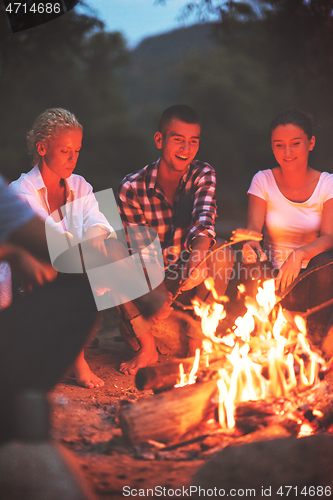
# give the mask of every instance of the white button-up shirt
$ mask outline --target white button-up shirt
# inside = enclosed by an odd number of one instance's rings
[[[47,189],[37,164],[34,168],[27,173],[23,173],[19,178],[11,183],[13,190],[24,202],[28,202],[34,213],[45,221],[49,225],[61,233],[68,232],[74,237],[70,245],[75,245],[83,240],[88,228],[94,226],[99,226],[107,230],[108,237],[117,237],[113,228],[109,223],[105,216],[100,212],[98,203],[93,192],[92,186],[80,175],[72,174],[68,179],[64,179],[66,190],[66,203],[62,209],[63,219],[59,222],[55,222],[51,215],[50,207],[49,206]],[[4,262],[0,264],[0,309],[4,308],[9,306],[12,300],[11,279],[11,273],[10,266]]]
[[[98,203],[93,192],[92,186],[80,175],[72,174],[68,179],[64,179],[66,190],[66,204],[63,211],[63,219],[59,222],[55,222],[51,216],[48,200],[48,192],[37,164],[34,168],[27,173],[21,174],[20,178],[10,184],[19,196],[24,200],[28,202],[35,214],[45,220],[48,225],[52,226],[60,232],[66,231],[72,234],[73,238],[73,244],[78,243],[84,239],[87,228],[94,226],[100,226],[105,229],[110,236],[116,237],[114,230],[104,215],[100,212]]]

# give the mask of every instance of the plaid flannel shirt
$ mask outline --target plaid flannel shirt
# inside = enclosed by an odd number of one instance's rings
[[[185,262],[191,250],[191,242],[199,236],[208,236],[211,240],[211,247],[215,242],[215,221],[217,214],[215,195],[216,178],[214,170],[209,164],[196,160],[191,163],[182,176],[175,194],[173,208],[168,202],[162,188],[157,181],[159,160],[138,171],[127,175],[120,184],[118,191],[118,205],[121,218],[124,226],[149,226],[157,231],[162,249],[165,268],[172,272]]]

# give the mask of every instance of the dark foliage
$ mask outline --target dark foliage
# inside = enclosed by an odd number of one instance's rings
[[[136,167],[138,161],[143,161],[145,154],[141,135],[131,126],[117,73],[128,61],[128,55],[123,38],[119,33],[106,33],[102,22],[91,16],[77,14],[73,9],[65,15],[39,26],[16,33],[12,33],[5,11],[4,5],[0,2],[0,78],[1,132],[0,136],[1,158],[0,170],[10,180],[18,177],[20,173],[30,168],[30,161],[26,153],[25,136],[38,114],[50,107],[63,107],[75,113],[84,128],[84,143],[77,170],[93,183],[95,188],[111,187],[116,188],[118,183],[125,174]]]
[[[252,175],[258,170],[274,166],[268,135],[268,126],[273,116],[292,105],[315,116],[317,144],[311,156],[311,165],[320,170],[333,171],[333,23],[332,14],[333,0],[273,0],[241,1],[196,0],[188,3],[185,13],[213,21],[145,40],[130,54],[120,33],[106,33],[103,24],[87,10],[87,15],[79,15],[75,9],[55,20],[28,30],[13,34],[0,1],[0,38],[1,170],[11,180],[30,168],[25,145],[25,135],[37,115],[48,107],[60,106],[72,110],[84,126],[84,142],[77,169],[98,189],[116,187],[124,175],[141,167],[158,157],[152,137],[163,109],[175,103],[183,102],[194,107],[203,118],[203,131],[199,158],[209,162],[216,168],[218,179],[217,197],[221,219],[234,218],[245,213],[247,199],[246,192]]]

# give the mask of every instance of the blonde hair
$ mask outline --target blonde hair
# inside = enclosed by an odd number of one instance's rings
[[[27,134],[27,142],[29,154],[33,156],[32,165],[36,164],[40,158],[36,146],[37,142],[43,142],[45,146],[50,143],[53,139],[58,137],[64,130],[78,129],[82,131],[83,127],[78,121],[73,113],[61,108],[50,108],[38,116],[33,125],[33,127]]]

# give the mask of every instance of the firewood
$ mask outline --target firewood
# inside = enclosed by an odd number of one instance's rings
[[[146,390],[151,389],[155,391],[172,388],[179,381],[179,364],[182,363],[184,368],[184,372],[188,373],[191,371],[195,357],[189,357],[162,364],[157,364],[138,369],[135,379],[136,386],[138,390]]]
[[[190,358],[175,359],[167,363],[162,364],[160,363],[142,368],[139,369],[136,375],[135,380],[136,386],[138,390],[146,390],[151,389],[155,392],[172,388],[179,382],[179,364],[183,363],[184,372],[187,376],[189,374],[193,366],[195,357],[188,357]],[[226,346],[225,348],[221,348],[208,355],[201,355],[197,377],[200,380],[206,381],[208,379],[212,378],[214,372],[217,372],[226,362],[225,354],[231,350]]]
[[[306,391],[304,395],[300,395],[297,399],[297,409],[299,413],[299,416],[303,416],[303,420],[306,419],[311,423],[314,428],[324,430],[326,430],[333,425],[333,396],[329,385],[326,381],[321,381],[320,385],[310,390]]]
[[[266,427],[269,425],[277,424],[278,420],[276,417],[276,413],[274,410],[274,405],[269,405],[265,404],[265,401],[249,401],[240,403],[236,406],[235,419],[236,428],[244,434],[252,433],[263,426]]]
[[[292,434],[297,436],[300,426],[295,420],[291,420],[288,416],[287,410],[291,403],[286,400],[273,400],[269,402],[266,400],[260,400],[258,401],[250,401],[238,403],[235,410],[235,422],[237,430],[241,432],[245,435],[263,432],[261,433],[270,432],[262,430],[275,427],[283,429],[284,437]]]
[[[216,381],[212,381],[205,383],[199,383],[192,385],[174,389],[154,396],[142,399],[127,406],[121,408],[119,414],[119,421],[123,435],[127,442],[133,445],[137,445],[151,439],[167,444],[175,442],[188,432],[198,426],[217,405],[217,386]]]

